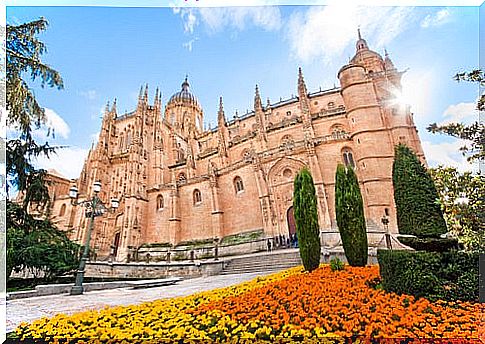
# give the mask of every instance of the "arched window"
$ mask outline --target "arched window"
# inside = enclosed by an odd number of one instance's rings
[[[346,166],[348,167],[349,166],[353,168],[355,168],[355,164],[352,151],[348,149],[344,149],[342,153],[343,155],[343,161],[345,165]]]
[[[66,211],[66,204],[62,204],[62,205],[59,212],[59,216],[64,216]]]
[[[199,204],[202,202],[202,199],[200,190],[196,189],[195,189],[193,193],[193,199],[194,205]]]
[[[164,208],[164,200],[162,195],[158,195],[157,198],[157,210],[160,210]]]
[[[234,178],[234,182],[235,192],[238,193],[244,191],[244,185],[242,180],[241,177],[238,176]]]
[[[123,148],[123,144],[124,140],[123,139],[123,135],[120,135],[119,140],[119,149],[122,150]]]
[[[281,139],[280,144],[283,145],[293,144],[294,140],[292,136],[290,135],[284,135]]]

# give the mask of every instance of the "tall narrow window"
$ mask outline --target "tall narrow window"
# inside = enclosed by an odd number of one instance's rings
[[[196,189],[195,189],[193,193],[193,201],[195,205],[198,204],[200,204],[202,201],[201,193],[200,190]]]
[[[62,204],[61,208],[60,209],[59,216],[64,216],[65,214],[66,208],[66,204]]]
[[[349,149],[345,149],[342,154],[343,154],[343,161],[345,165],[346,166],[348,167],[349,166],[353,168],[355,168],[355,164],[353,156],[353,154]]]
[[[241,177],[237,176],[234,180],[234,185],[236,193],[238,193],[244,191],[244,185],[242,180]]]
[[[160,210],[164,208],[164,200],[162,195],[158,195],[157,198],[157,210]]]

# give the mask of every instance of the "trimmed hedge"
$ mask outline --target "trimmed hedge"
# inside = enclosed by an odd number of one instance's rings
[[[418,251],[443,252],[453,250],[457,250],[460,248],[457,239],[453,238],[425,238],[425,239],[413,237],[398,237],[399,241],[403,244],[412,248]]]
[[[478,282],[479,278],[479,255],[475,253],[469,253],[457,251],[441,252],[432,252],[418,251],[414,252],[406,251],[378,250],[378,259],[383,289],[389,292],[412,295],[416,297],[425,297],[433,301],[439,299],[451,301],[459,300],[464,301],[478,302],[479,296]]]
[[[442,234],[446,233],[447,229],[440,205],[436,202],[439,198],[436,188],[431,176],[413,151],[402,143],[395,147],[395,157],[393,165],[393,176],[394,198],[396,206],[398,228],[401,234],[413,235],[424,238],[427,237],[434,237],[438,238]]]

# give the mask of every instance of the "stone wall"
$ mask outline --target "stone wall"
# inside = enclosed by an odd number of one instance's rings
[[[162,262],[147,263],[145,262],[125,263],[91,262],[86,265],[86,271],[85,276],[90,277],[103,277],[126,278],[158,278],[170,276],[174,276],[188,278],[215,275],[219,274],[223,268],[223,261],[201,261],[189,262],[186,261],[182,262],[174,262],[170,263]]]

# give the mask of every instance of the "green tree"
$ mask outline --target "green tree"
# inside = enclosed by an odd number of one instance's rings
[[[18,137],[7,140],[6,148],[6,170],[8,178],[7,190],[13,187],[23,195],[23,203],[19,205],[7,199],[7,277],[12,270],[29,269],[42,269],[47,273],[47,277],[74,269],[77,265],[76,251],[78,246],[68,240],[65,233],[57,230],[48,219],[38,219],[29,214],[29,208],[35,206],[46,211],[49,203],[49,194],[45,179],[45,171],[34,167],[32,159],[42,155],[48,156],[56,150],[47,143],[38,144],[33,137],[33,131],[46,123],[45,109],[38,103],[32,90],[23,78],[29,78],[32,83],[40,80],[41,87],[50,87],[63,88],[63,82],[59,73],[42,62],[41,57],[46,51],[45,44],[35,36],[47,28],[47,21],[42,18],[38,20],[16,26],[7,25],[7,30],[5,50],[6,54],[6,99],[8,115],[7,125],[18,133]]]
[[[439,238],[440,235],[447,232],[447,227],[440,206],[437,202],[439,198],[434,182],[430,175],[412,150],[405,145],[400,144],[395,147],[395,156],[393,166],[393,175],[394,197],[396,206],[398,227],[401,234],[413,235],[423,238]]]
[[[368,244],[363,206],[363,202],[356,174],[352,168],[347,168],[343,165],[339,164],[336,171],[335,194],[335,205],[337,222],[345,254],[349,265],[354,266],[366,266],[368,258]]]
[[[469,145],[465,145],[460,148],[464,155],[468,155],[468,161],[485,160],[485,125],[477,120],[468,125],[461,123],[452,123],[445,125],[438,125],[434,122],[428,126],[427,130],[433,133],[440,133],[445,134],[468,141]],[[479,69],[468,72],[457,73],[454,78],[459,82],[462,81],[478,83],[481,87],[485,86],[485,75],[483,71]],[[485,111],[485,94],[482,94],[477,103],[476,109],[480,111]]]
[[[448,167],[440,166],[430,170],[440,198],[440,204],[448,227],[463,245],[466,251],[485,251],[485,176],[481,175],[475,175],[469,171],[461,173],[454,167]]]
[[[300,254],[305,270],[310,272],[319,267],[321,249],[319,235],[319,230],[316,195],[313,180],[310,171],[304,167],[295,178],[294,185],[294,194],[293,199],[294,213]]]

